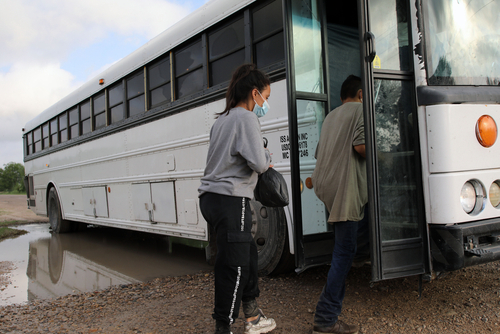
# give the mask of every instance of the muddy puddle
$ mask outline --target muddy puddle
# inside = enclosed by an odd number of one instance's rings
[[[64,295],[104,289],[112,285],[116,285],[148,281],[157,277],[186,275],[213,269],[205,261],[205,250],[169,242],[167,237],[109,228],[89,228],[85,231],[67,234],[50,234],[48,224],[34,224],[17,227],[30,232],[14,239],[8,239],[0,242],[0,263],[4,264],[4,272],[1,276],[3,282],[0,286],[0,306],[25,302],[31,300],[53,298]]]

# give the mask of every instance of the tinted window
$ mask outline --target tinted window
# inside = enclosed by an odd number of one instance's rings
[[[59,116],[59,129],[62,130],[67,128],[67,115],[68,114],[64,113]]]
[[[82,131],[82,135],[90,132],[91,131],[91,127],[90,118],[87,119],[82,121],[81,124]]]
[[[151,98],[151,105],[153,106],[166,101],[171,101],[171,84],[169,83],[167,84],[162,86],[151,91],[151,95],[150,100]]]
[[[75,138],[79,136],[79,124],[75,124],[71,126],[70,127],[70,138]]]
[[[59,116],[59,126],[60,134],[59,141],[60,143],[64,142],[68,139],[67,124],[67,115],[68,114],[64,113]]]
[[[65,129],[60,131],[60,141],[61,143],[67,141],[68,139],[68,133],[67,129]]]
[[[112,108],[111,109],[111,123],[114,123],[120,120],[124,119],[124,115],[123,104],[120,104]]]
[[[41,143],[39,140],[37,143],[36,141],[34,145],[35,147],[34,152],[38,152],[41,151]]]
[[[70,138],[74,138],[78,136],[79,135],[78,126],[79,119],[78,114],[78,109],[76,108],[74,109],[69,111],[70,131],[69,130]]]
[[[230,81],[233,70],[238,66],[244,63],[245,59],[245,54],[244,49],[230,55],[217,60],[211,63],[210,68],[210,84],[211,86],[219,84],[226,81]]]
[[[50,146],[49,139],[49,134],[50,136],[49,129],[49,123],[45,123],[42,127],[42,143],[43,149],[44,149]]]
[[[244,23],[243,19],[241,19],[209,35],[209,56],[210,60],[236,50],[244,47]]]
[[[175,61],[176,77],[196,68],[202,65],[203,58],[202,53],[201,41],[199,41],[189,46],[182,50],[177,52],[175,55]]]
[[[145,111],[145,105],[144,94],[141,95],[128,101],[129,115],[129,117],[143,112]]]
[[[76,108],[74,109],[69,111],[69,120],[70,120],[69,124],[72,125],[78,123],[79,119],[78,114],[78,109]]]
[[[81,119],[83,120],[90,117],[90,102],[85,102],[80,105],[80,109]]]
[[[203,89],[203,69],[199,69],[181,77],[177,79],[177,97],[180,98],[188,95],[194,93]]]
[[[127,81],[127,98],[129,99],[136,96],[144,93],[144,77],[143,72],[139,72],[139,73],[133,76],[129,79]]]
[[[34,138],[34,142],[40,141],[41,139],[41,132],[40,128],[38,128],[33,131]]]
[[[170,82],[171,78],[170,77],[170,61],[168,57],[152,65],[148,68],[149,88],[153,89],[165,83]]]
[[[94,126],[93,130],[96,130],[106,126],[105,107],[105,102],[104,93],[103,93],[94,98]]]
[[[253,35],[255,41],[275,31],[282,29],[283,25],[282,16],[282,3],[278,0],[255,11],[253,15]]]
[[[282,32],[258,43],[256,43],[255,48],[255,62],[258,68],[261,68],[272,64],[279,61],[284,61],[284,37]]]
[[[50,133],[51,141],[50,145],[52,146],[58,144],[58,121],[56,117],[55,119],[51,120],[50,123]]]
[[[105,104],[104,93],[103,93],[94,98],[94,115],[95,115],[105,110]]]
[[[123,102],[124,99],[122,85],[121,83],[113,87],[108,90],[109,106],[111,107]]]
[[[103,112],[94,117],[95,121],[94,126],[94,130],[96,130],[104,127],[105,125],[106,127],[106,122],[105,113]]]

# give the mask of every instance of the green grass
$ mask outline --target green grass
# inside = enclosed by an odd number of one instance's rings
[[[12,238],[28,233],[28,232],[24,230],[12,229],[8,227],[0,227],[0,241],[8,238]]]
[[[26,192],[22,191],[24,192],[14,191],[0,191],[0,195],[24,195],[22,194],[26,195]]]

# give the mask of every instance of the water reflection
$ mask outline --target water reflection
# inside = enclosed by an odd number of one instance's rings
[[[29,300],[50,298],[75,293],[105,289],[110,286],[151,280],[157,277],[186,275],[213,268],[205,262],[205,250],[174,244],[170,254],[168,239],[164,237],[123,230],[95,228],[83,232],[67,234],[50,234],[30,240],[28,245],[25,241],[24,246],[29,249],[29,255],[24,258],[28,260],[24,273],[28,280],[26,289],[19,285],[19,294],[24,295],[26,299],[20,301],[21,296],[15,300],[7,301],[3,295],[0,302],[4,304]],[[13,285],[23,277],[17,278],[13,276]]]

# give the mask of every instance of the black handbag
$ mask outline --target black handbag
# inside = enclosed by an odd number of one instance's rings
[[[262,205],[270,207],[283,207],[288,205],[289,203],[288,191],[286,182],[282,175],[271,166],[267,171],[259,175],[257,184],[254,190],[254,194],[255,200],[259,201]]]

